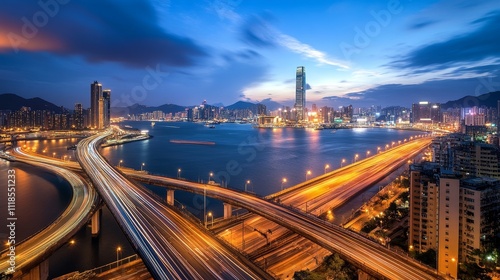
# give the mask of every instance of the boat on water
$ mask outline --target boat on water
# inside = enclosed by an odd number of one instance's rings
[[[154,127],[155,126],[155,122],[151,122],[151,126]]]

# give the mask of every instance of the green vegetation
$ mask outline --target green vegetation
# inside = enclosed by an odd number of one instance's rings
[[[304,270],[298,271],[294,273],[293,279],[300,280],[324,280],[329,279],[352,280],[357,279],[357,269],[351,264],[346,262],[340,258],[338,254],[332,254],[332,255],[325,257],[322,263],[318,268],[313,271],[308,270]]]

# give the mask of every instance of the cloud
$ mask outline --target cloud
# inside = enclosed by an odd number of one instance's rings
[[[38,27],[34,36],[28,36],[23,31],[23,18],[33,22],[33,15],[44,10],[33,1],[28,2],[8,0],[0,3],[0,25],[4,27],[0,42],[0,52],[7,53],[13,53],[12,37],[26,39],[16,45],[17,50],[25,50],[35,52],[48,52],[62,56],[73,55],[80,56],[91,62],[116,62],[131,67],[138,67],[143,68],[149,65],[155,65],[159,63],[172,66],[190,66],[196,64],[197,59],[209,56],[206,50],[189,38],[169,33],[159,26],[156,12],[152,4],[146,1],[131,1],[124,3],[120,1],[100,1],[96,0],[82,1],[75,1],[59,7],[53,16],[49,17],[46,25]]]
[[[263,16],[253,16],[246,20],[242,26],[241,37],[243,41],[255,47],[263,47],[267,48],[281,46],[293,52],[314,60],[321,64],[326,64],[346,69],[350,67],[346,63],[329,57],[327,53],[320,51],[305,43],[301,42],[297,39],[289,35],[281,33],[281,32],[272,26],[272,16],[266,14]]]
[[[376,86],[362,91],[352,92],[339,96],[328,96],[323,98],[323,100],[329,100],[337,103],[341,105],[352,104],[356,106],[363,106],[380,105],[384,106],[399,105],[409,106],[413,103],[425,100],[432,102],[439,102],[443,103],[448,101],[457,99],[467,95],[478,95],[493,91],[500,90],[500,77],[496,76],[488,79],[475,78],[463,79],[453,79],[429,81],[419,84],[412,84],[408,85],[398,84],[389,84]]]
[[[420,47],[412,51],[400,60],[395,61],[392,65],[398,68],[423,68],[428,67],[436,69],[444,69],[454,65],[479,61],[494,57],[499,57],[500,53],[500,37],[495,34],[500,34],[500,12],[488,13],[485,17],[471,23],[472,26],[476,26],[476,30],[463,35],[458,35],[448,40],[435,43]]]
[[[275,40],[277,31],[270,25],[271,18],[268,13],[263,16],[252,16],[247,19],[242,26],[241,35],[243,41],[253,46],[260,47],[274,47],[277,45],[276,38]]]
[[[409,27],[409,29],[414,30],[416,30],[424,28],[432,25],[437,23],[439,21],[434,20],[420,19],[412,23]]]
[[[350,68],[346,63],[334,60],[328,57],[326,53],[315,49],[309,45],[301,42],[294,38],[288,35],[284,34],[279,35],[278,43],[282,46],[294,52],[315,60],[319,63],[324,64],[335,66],[346,69]]]

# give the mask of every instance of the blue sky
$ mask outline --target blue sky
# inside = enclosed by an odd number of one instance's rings
[[[309,87],[307,94],[308,106],[313,103],[335,107],[343,105],[368,106],[409,105],[420,100],[442,102],[468,95],[476,95],[500,89],[500,1],[475,1],[415,1],[407,0],[361,1],[194,0],[104,1],[56,0],[28,1],[5,0],[0,3],[0,92],[11,92],[26,97],[40,96],[54,103],[70,107],[77,101],[89,106],[90,83],[96,80],[112,90],[113,106],[125,106],[134,104],[157,105],[168,103],[187,105],[200,104],[205,98],[209,104],[221,103],[228,105],[240,100],[256,102],[268,99],[293,106],[295,67],[305,65]]]

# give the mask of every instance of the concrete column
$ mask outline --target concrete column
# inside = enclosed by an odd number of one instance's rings
[[[232,205],[225,203],[223,203],[224,207],[224,219],[230,218],[232,215]]]
[[[167,190],[167,204],[170,205],[174,205],[174,190]]]
[[[91,232],[93,237],[96,237],[100,232],[100,219],[101,209],[98,209],[93,215],[91,219]]]
[[[34,267],[28,272],[24,274],[22,274],[19,279],[18,277],[17,279],[26,280],[44,280],[48,279],[49,269],[49,261],[45,260],[38,265]]]

